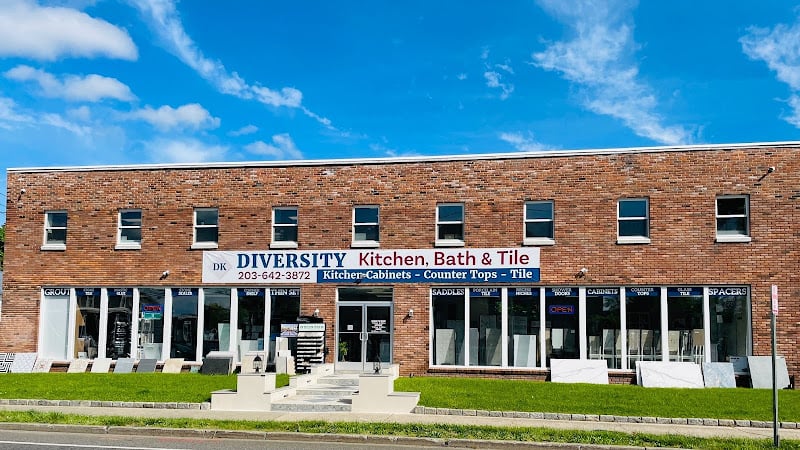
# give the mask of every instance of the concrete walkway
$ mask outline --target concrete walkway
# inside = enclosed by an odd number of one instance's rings
[[[208,404],[160,404],[146,403],[127,406],[109,406],[109,402],[75,402],[4,400],[0,403],[0,410],[54,412],[95,416],[110,416],[207,419],[213,420],[284,421],[291,422],[309,420],[333,422],[357,422],[474,425],[512,427],[540,427],[579,430],[604,430],[628,433],[671,434],[701,437],[773,439],[772,423],[756,422],[756,426],[741,426],[742,422],[728,426],[713,425],[694,422],[690,419],[667,419],[669,423],[646,422],[641,418],[627,418],[619,417],[614,420],[595,420],[590,416],[589,420],[573,420],[565,415],[553,415],[548,418],[533,417],[534,413],[505,413],[473,415],[468,411],[466,415],[447,410],[417,409],[423,413],[396,414],[364,413],[335,413],[226,411],[215,411],[208,408]],[[782,428],[779,433],[781,439],[800,440],[800,430],[795,423],[783,424],[793,428]],[[19,428],[22,424],[0,424],[1,428]],[[590,448],[585,445],[580,445],[582,449]],[[107,406],[87,406],[91,404]],[[358,441],[363,441],[363,437],[358,437]],[[449,412],[444,415],[437,412]],[[143,429],[141,433],[150,433]],[[10,404],[15,402],[24,404]]]

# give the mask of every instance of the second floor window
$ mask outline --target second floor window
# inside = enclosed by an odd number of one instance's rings
[[[142,232],[142,211],[138,209],[130,209],[128,210],[120,210],[118,217],[118,233],[117,248],[126,249],[137,249],[141,248]]]
[[[536,201],[534,202],[526,202],[525,205],[524,229],[525,227],[524,243],[528,245],[552,245],[554,242],[554,210],[552,201]]]
[[[437,205],[436,224],[436,245],[445,246],[464,246],[464,204],[449,203],[447,204],[441,204]]]
[[[377,247],[379,244],[379,208],[376,206],[355,206],[353,212],[353,246],[360,247]]]
[[[748,196],[744,195],[737,195],[735,196],[721,196],[716,198],[716,238],[718,242],[750,242],[749,229],[749,207]]]
[[[67,226],[67,211],[50,211],[45,213],[45,225],[43,250],[66,250]]]
[[[193,248],[216,248],[218,244],[218,209],[214,208],[197,208],[194,212],[194,239]]]
[[[647,199],[620,199],[618,203],[618,243],[649,243],[649,207]]]
[[[295,207],[279,207],[273,209],[273,232],[271,246],[273,248],[296,248],[298,244],[298,209]]]

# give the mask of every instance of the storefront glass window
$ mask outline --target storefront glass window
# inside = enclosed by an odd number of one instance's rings
[[[112,288],[107,290],[108,302],[107,324],[106,331],[106,357],[114,359],[131,357],[131,338],[133,295],[133,289],[127,288]]]
[[[539,363],[537,338],[540,327],[540,305],[539,288],[508,288],[508,328],[509,332],[508,359],[509,365],[517,367],[537,367]]]
[[[193,361],[197,359],[196,353],[197,349],[197,319],[199,295],[198,289],[194,288],[172,288],[172,339],[170,351],[170,357],[177,358],[183,358],[188,361]]]
[[[578,288],[546,288],[545,293],[546,349],[547,365],[552,358],[561,359],[579,359],[579,343],[578,339],[579,317],[580,313],[579,309]]]
[[[300,315],[300,289],[296,288],[274,288],[270,290],[271,304],[271,311],[269,335],[269,360],[273,362],[276,354],[275,347],[276,338],[281,336],[281,324],[293,324],[298,323],[298,318]],[[296,354],[295,348],[296,344],[296,338],[290,338],[289,346],[292,354]]]
[[[704,346],[703,345],[705,333],[703,325],[703,301],[702,288],[688,287],[669,287],[667,291],[668,325],[668,341],[669,360],[674,361],[689,361],[699,363],[703,361]]]
[[[264,349],[264,331],[265,309],[266,302],[264,289],[256,288],[242,288],[237,289],[238,295],[238,328],[237,332],[238,338],[237,345],[240,362],[247,352],[262,350]]]
[[[433,361],[435,365],[464,365],[465,293],[465,288],[433,288],[432,293],[433,329]]]
[[[67,360],[67,348],[69,332],[69,312],[70,292],[70,288],[46,288],[43,290],[44,298],[41,307],[41,340],[42,346],[39,351],[41,357],[58,360]]]
[[[747,339],[750,325],[749,309],[749,287],[710,287],[709,292],[711,328],[711,354],[710,361],[715,362],[725,362],[730,361],[730,356],[745,356],[749,354],[748,343]]]
[[[627,369],[635,370],[635,361],[640,360],[657,361],[662,359],[661,338],[661,289],[657,287],[632,287],[625,290],[626,303],[627,353],[628,356]],[[621,350],[621,339],[618,335],[615,339],[615,350],[618,354]]]
[[[74,353],[73,357],[78,358],[89,358],[93,359],[98,357],[98,349],[100,326],[100,313],[101,293],[100,289],[76,289],[77,309],[75,313],[75,340]]]
[[[164,289],[149,288],[139,289],[139,322],[138,337],[139,359],[162,359],[164,318],[165,293]]]
[[[608,361],[608,368],[621,369],[621,352],[617,343],[620,336],[621,327],[620,306],[620,293],[619,288],[587,288],[586,293],[587,355],[589,359],[604,359]]]
[[[470,292],[469,347],[470,345],[469,366],[500,366],[502,362],[502,313],[500,288],[471,288]]]
[[[203,336],[203,357],[212,351],[230,351],[230,326],[231,304],[231,289],[225,288],[208,288],[204,290],[204,313]]]

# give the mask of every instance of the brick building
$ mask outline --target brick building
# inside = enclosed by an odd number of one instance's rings
[[[4,293],[0,333],[0,351],[34,351],[60,361],[80,357],[182,358],[198,362],[211,350],[232,351],[239,359],[245,351],[273,350],[276,336],[292,336],[302,327],[297,316],[320,318],[325,325],[326,360],[342,368],[371,368],[374,361],[400,364],[402,374],[484,374],[544,377],[551,358],[606,359],[612,372],[629,373],[636,360],[725,361],[737,356],[770,354],[771,285],[779,288],[778,347],[793,375],[800,375],[799,326],[800,143],[756,144],[347,160],[9,169]]]

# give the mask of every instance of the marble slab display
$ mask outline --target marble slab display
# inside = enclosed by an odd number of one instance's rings
[[[0,353],[0,373],[9,373],[10,369],[15,357],[15,353]]]
[[[33,373],[48,373],[52,367],[53,361],[52,359],[44,358],[38,358],[32,370]]]
[[[601,384],[609,384],[608,375],[608,368],[606,360],[590,360],[568,359],[551,359],[551,381],[558,383],[578,383]]]
[[[495,366],[500,366],[502,362],[502,353],[503,349],[501,345],[501,329],[485,328],[486,356],[486,365]]]
[[[114,367],[113,373],[118,373],[122,374],[127,373],[132,373],[135,359],[131,358],[118,358]]]
[[[712,388],[736,388],[736,383],[733,364],[726,362],[702,362],[702,370],[705,387]]]
[[[703,388],[704,384],[700,365],[695,363],[685,362],[641,361],[636,361],[637,371],[639,374],[642,387],[663,387],[686,388]]]
[[[762,389],[767,388],[772,389],[773,385],[772,366],[772,356],[747,356],[750,371],[752,387]],[[790,382],[785,358],[778,355],[776,362],[777,389],[783,389],[789,386]]]
[[[162,373],[181,373],[184,361],[184,358],[171,358],[166,360],[162,369]]]
[[[515,367],[534,367],[536,364],[536,356],[537,352],[536,343],[536,335],[515,334],[513,335],[514,357],[513,363]]]
[[[234,362],[233,354],[229,352],[209,352],[207,356],[203,359],[203,363],[200,369],[200,374],[208,374],[212,375],[216,374],[229,375],[233,370],[233,360]]]
[[[747,356],[730,356],[730,361],[733,365],[734,369],[734,373],[749,373],[749,368],[747,360]]]
[[[455,356],[456,352],[455,345],[455,331],[451,329],[435,329],[435,365],[451,365],[455,364]]]
[[[12,373],[30,373],[32,370],[37,358],[37,353],[16,353],[14,360],[11,365],[9,371]]]
[[[91,373],[108,373],[110,369],[112,361],[112,358],[96,358],[93,362],[91,370]],[[81,360],[74,360],[73,363],[74,363]],[[83,371],[85,371],[86,369],[85,365]],[[88,365],[88,360],[83,360],[86,361]]]
[[[155,372],[158,359],[141,359],[136,367],[136,373],[151,373]]]
[[[469,328],[469,365],[484,365],[479,363],[479,357],[480,337],[478,328]]]
[[[90,361],[89,359],[82,358],[78,359],[71,360],[66,373],[85,373],[89,365]],[[95,360],[95,364],[98,362]]]
[[[447,328],[454,330],[455,334],[455,342],[454,346],[455,352],[455,358],[453,364],[463,365],[465,361],[465,348],[464,344],[465,338],[465,330],[464,332],[465,325],[464,321],[452,320],[448,320],[446,323]]]

